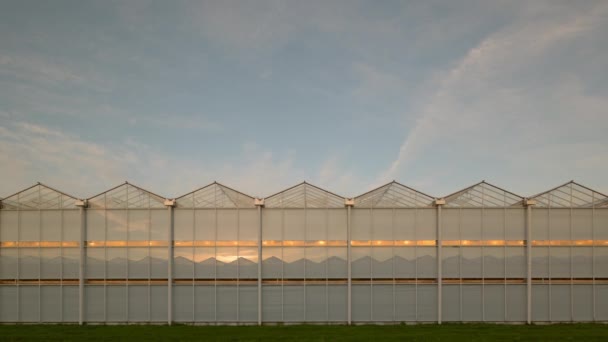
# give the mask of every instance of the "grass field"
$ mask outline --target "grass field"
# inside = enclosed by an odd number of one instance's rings
[[[145,341],[188,340],[215,341],[375,341],[409,341],[413,340],[436,341],[513,341],[550,341],[561,340],[584,341],[608,341],[608,325],[590,324],[531,325],[449,324],[442,325],[421,325],[357,326],[314,326],[310,325],[288,326],[265,326],[261,327],[251,326],[149,326],[143,325],[115,326],[34,325],[0,325],[0,341],[51,340],[80,341],[85,340],[100,341],[133,340]]]

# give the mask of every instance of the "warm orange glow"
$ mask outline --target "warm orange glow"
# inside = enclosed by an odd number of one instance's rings
[[[369,246],[371,245],[371,241],[367,240],[352,240],[351,242],[351,246]]]
[[[442,246],[463,246],[467,247],[480,246],[524,246],[525,244],[523,240],[444,240],[442,242]]]
[[[0,243],[0,248],[15,248],[19,247],[28,248],[48,248],[71,247],[78,247],[79,243],[78,241],[4,241]]]
[[[418,240],[417,243],[418,246],[435,246],[437,245],[437,241],[435,240]]]

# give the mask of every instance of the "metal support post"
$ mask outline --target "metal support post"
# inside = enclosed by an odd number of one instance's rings
[[[531,324],[532,320],[532,234],[531,213],[532,207],[536,201],[528,199],[524,199],[524,203],[526,210],[526,214],[525,218],[526,224],[526,250],[527,272],[527,279],[526,283],[527,295],[527,324]]]
[[[258,247],[258,259],[257,282],[258,287],[257,291],[258,303],[257,307],[258,315],[258,325],[262,325],[262,241],[263,243],[262,236],[262,209],[264,205],[264,199],[259,199],[254,199],[254,203],[257,208],[258,214],[258,239],[257,243]]]
[[[173,309],[172,300],[173,290],[172,292],[173,284],[173,264],[174,254],[173,249],[174,227],[174,208],[177,202],[173,199],[165,199],[164,204],[167,208],[169,214],[168,217],[168,234],[167,238],[168,246],[167,280],[167,321],[168,325],[172,325],[173,317]]]
[[[85,271],[86,255],[85,251],[86,235],[86,211],[85,209],[88,205],[87,200],[78,200],[75,205],[79,208],[80,220],[80,227],[79,250],[79,321],[78,319],[79,325],[83,325],[84,321],[85,301],[84,291]]]
[[[445,199],[436,199],[434,203],[436,207],[436,225],[437,247],[437,320],[438,324],[442,324],[442,207],[445,203]]]
[[[354,205],[354,199],[345,199],[345,205],[347,208],[347,264],[348,268],[347,272],[347,324],[351,326],[352,320],[352,260],[351,247],[352,243],[351,238],[352,225],[351,214],[351,210]]]

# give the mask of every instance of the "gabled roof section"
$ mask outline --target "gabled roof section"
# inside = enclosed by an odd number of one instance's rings
[[[56,209],[71,209],[76,208],[76,201],[79,199],[40,183],[34,185],[5,198],[1,201],[3,209],[22,210]]]
[[[446,207],[502,207],[523,206],[523,197],[510,192],[483,181],[445,197]]]
[[[567,183],[545,192],[539,194],[530,198],[536,201],[535,207],[571,208],[579,207],[593,208],[608,207],[608,196],[581,185],[573,181]]]
[[[157,208],[164,208],[164,202],[165,198],[129,183],[126,182],[122,184],[88,199],[88,207],[93,208],[118,209],[134,209]]]
[[[255,207],[254,202],[254,198],[250,196],[216,182],[182,196],[176,199],[176,206],[182,208],[250,208]]]
[[[345,204],[345,198],[305,182],[299,184],[266,198],[265,199],[265,207],[268,208],[344,208]]]
[[[402,208],[425,207],[433,206],[434,198],[430,196],[401,184],[393,180],[392,182],[363,194],[355,198],[355,207],[364,208]]]

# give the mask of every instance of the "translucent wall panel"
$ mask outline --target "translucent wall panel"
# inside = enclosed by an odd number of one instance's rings
[[[417,320],[429,322],[430,321],[437,321],[437,285],[417,285]]]
[[[217,300],[216,291],[216,287],[213,285],[195,285],[193,289],[194,293],[194,305],[190,304],[190,308],[185,311],[192,310],[192,305],[194,312],[194,321],[199,322],[211,322],[216,321],[216,304]]]
[[[572,320],[576,322],[586,322],[593,321],[594,301],[593,303],[593,285],[586,285],[578,284],[572,286]]]
[[[283,308],[282,304],[283,290],[283,286],[276,286],[264,285],[262,288],[262,317],[264,322],[279,322],[283,321]]]
[[[483,308],[484,320],[490,322],[505,322],[506,300],[505,285],[484,285],[483,292]]]
[[[167,308],[168,302],[167,298],[168,294],[168,287],[165,285],[154,285],[149,287],[150,293],[150,322],[167,322]]]
[[[525,322],[527,318],[527,306],[526,285],[506,285],[506,320],[513,322]]]
[[[410,322],[416,320],[416,285],[403,285],[399,284],[395,286],[395,320],[402,322]]]
[[[173,285],[173,319],[177,322],[190,322],[194,321],[194,306],[193,285]]]
[[[557,322],[562,321],[571,321],[571,285],[556,285],[552,284],[550,290],[550,295],[551,299],[550,308],[550,317],[551,321]]]
[[[305,298],[304,286],[292,285],[288,286],[283,286],[283,317],[284,321],[289,322],[301,322],[305,321]]]
[[[603,321],[608,320],[608,284],[599,284],[595,286],[595,299],[596,301],[595,306],[596,320]]]
[[[238,320],[241,322],[257,322],[258,316],[258,290],[257,286],[243,286],[241,285],[238,287],[239,295]]]
[[[478,322],[483,320],[483,289],[482,285],[473,285],[467,284],[462,286],[462,321]]]
[[[447,322],[454,321],[461,321],[461,292],[460,285],[448,285],[444,284],[442,287],[442,320]]]
[[[17,322],[19,319],[18,290],[18,286],[0,286],[0,303],[3,303],[0,306],[0,321],[5,322]]]
[[[532,321],[546,321],[544,322],[550,321],[550,312],[549,308],[550,302],[550,292],[549,285],[532,285]]]
[[[372,285],[372,320],[384,322],[393,321],[394,317],[394,285]]]
[[[79,290],[78,286],[67,286],[63,285],[62,288],[62,314],[63,322],[77,322],[79,318]]]
[[[353,283],[352,288],[352,320],[356,322],[367,322],[371,321],[371,307],[372,303],[371,294],[371,285],[354,285]]]
[[[40,308],[39,304],[40,298],[40,288],[37,286],[19,286],[19,317],[21,322],[39,322],[41,318],[40,313]]]
[[[216,285],[216,309],[217,321],[222,322],[234,322],[238,320],[238,287],[231,285]]]
[[[144,322],[149,321],[150,295],[149,290],[149,286],[130,285],[128,288],[128,321],[133,322]]]
[[[40,320],[43,322],[62,322],[62,292],[60,286],[52,286],[46,285],[40,287]]]
[[[348,296],[347,285],[327,285],[327,293],[328,321],[333,322],[343,322],[347,321],[347,312],[348,308],[347,303],[348,299],[347,294]]]
[[[305,287],[306,295],[306,320],[313,322],[328,322],[328,307],[327,286],[323,285],[308,285]]]
[[[87,322],[104,322],[106,319],[106,301],[105,286],[100,286],[86,285],[85,288],[85,318]]]
[[[437,263],[436,265],[437,254],[436,247],[416,247],[417,259],[417,278],[437,278]]]
[[[106,286],[106,318],[108,322],[123,322],[127,321],[128,291],[127,286],[111,285],[113,286]]]

